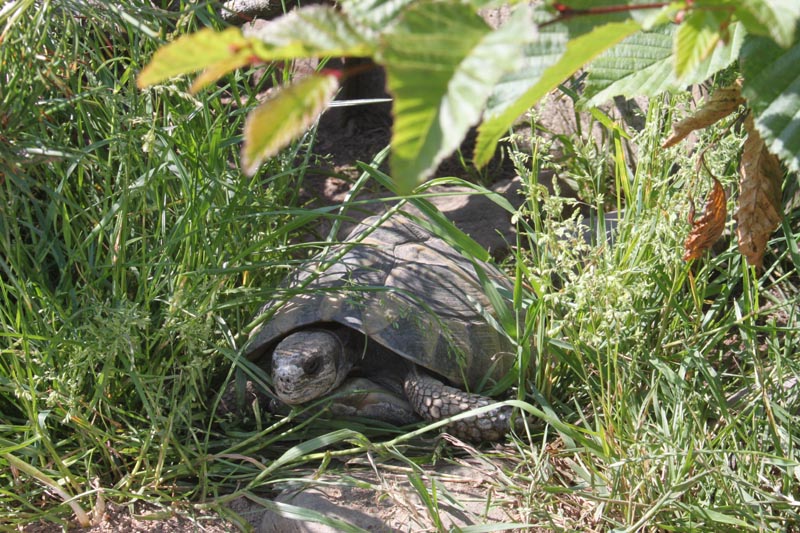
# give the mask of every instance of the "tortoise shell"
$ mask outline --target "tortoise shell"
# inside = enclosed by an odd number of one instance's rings
[[[260,316],[280,306],[271,318],[252,332],[244,354],[248,359],[257,360],[269,355],[273,346],[290,332],[319,323],[336,323],[355,329],[399,355],[445,378],[455,385],[472,391],[502,378],[512,366],[515,358],[513,343],[498,328],[495,311],[485,293],[474,265],[448,243],[413,222],[394,216],[380,223],[380,217],[371,217],[361,222],[344,241],[306,263],[286,284],[286,297],[268,303],[258,312]],[[476,261],[477,265],[500,292],[510,294],[512,287],[507,277],[493,265]]]

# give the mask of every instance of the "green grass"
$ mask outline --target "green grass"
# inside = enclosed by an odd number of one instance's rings
[[[578,239],[567,243],[563,237],[580,231],[571,220],[559,221],[560,201],[548,199],[540,187],[532,187],[536,201],[529,202],[538,246],[531,259],[530,275],[548,303],[540,307],[548,337],[560,346],[541,346],[551,357],[545,380],[540,367],[536,383],[547,383],[561,419],[591,432],[588,437],[570,429],[557,455],[573,464],[565,475],[570,496],[583,498],[587,507],[600,509],[603,526],[632,531],[642,528],[670,530],[775,530],[797,528],[799,396],[796,381],[800,366],[795,347],[798,334],[798,265],[791,244],[797,241],[797,212],[792,216],[794,231],[775,234],[770,270],[758,279],[744,263],[734,247],[692,266],[680,260],[686,229],[686,188],[697,186],[692,163],[677,150],[664,151],[657,148],[675,101],[651,102],[647,129],[635,138],[641,156],[636,170],[630,176],[615,246],[587,246]],[[620,152],[612,146],[580,150],[576,142],[563,161],[545,162],[561,175],[581,174],[590,184],[611,180],[620,166]],[[741,141],[733,137],[720,140],[712,169],[729,184],[738,178],[734,164]],[[529,501],[533,509],[563,496],[565,486],[545,484]],[[609,199],[598,195],[594,200],[600,212]],[[568,439],[580,438],[583,442],[575,449]],[[671,173],[673,161],[681,164],[681,170]],[[599,177],[586,173],[586,169],[598,169]],[[605,152],[614,155],[610,170]],[[607,188],[594,186],[600,194]]]
[[[172,493],[178,479],[199,478],[210,436],[206,422],[211,381],[242,341],[241,332],[262,296],[256,287],[273,285],[285,272],[288,232],[283,229],[288,216],[282,206],[291,204],[306,165],[294,165],[292,155],[273,161],[258,177],[248,181],[236,170],[239,135],[247,102],[258,90],[246,74],[236,75],[202,97],[189,96],[184,83],[144,92],[135,88],[135,77],[179,17],[143,6],[89,8],[78,3],[27,7],[7,32],[1,51],[4,83],[0,113],[6,125],[0,146],[3,169],[0,238],[2,360],[0,366],[2,422],[0,448],[33,466],[74,496],[90,493],[92,480],[99,479],[108,497],[131,495],[142,490],[153,495]],[[68,518],[47,496],[41,483],[3,467],[3,522],[18,523],[37,516]],[[196,23],[190,15],[181,25],[190,30]],[[297,160],[302,161],[306,146],[297,145]],[[186,497],[203,495],[191,488]],[[146,20],[147,28],[132,25]]]
[[[144,91],[135,88],[135,76],[171,31],[187,32],[214,19],[203,5],[180,16],[137,2],[86,7],[82,2],[39,5],[21,2],[0,46],[0,419],[0,530],[41,519],[63,524],[93,507],[97,492],[120,503],[140,499],[167,506],[175,500],[217,509],[234,494],[275,488],[288,479],[338,473],[337,459],[399,460],[436,521],[443,496],[415,465],[469,453],[365,422],[273,417],[263,412],[254,429],[213,425],[209,414],[245,339],[254,312],[293,265],[315,246],[293,244],[294,232],[329,214],[302,208],[298,193],[311,163],[308,136],[249,180],[238,171],[240,133],[250,98],[264,88],[250,72],[236,73],[199,95],[189,96],[185,80]],[[699,196],[706,190],[684,148],[658,149],[681,98],[652,103],[645,130],[636,136],[640,164],[630,172],[610,130],[603,146],[577,136],[566,140],[566,157],[554,160],[541,140],[512,154],[528,184],[520,221],[520,239],[532,245],[506,264],[526,289],[517,295],[519,354],[531,369],[520,377],[521,398],[538,409],[527,434],[515,437],[508,448],[478,452],[478,459],[503,460],[498,490],[515,501],[519,521],[554,530],[776,531],[800,528],[800,415],[798,304],[800,290],[799,215],[795,210],[774,236],[761,277],[744,265],[734,245],[693,265],[681,262],[689,186]],[[574,236],[582,228],[575,220],[558,216],[565,200],[545,194],[533,178],[543,166],[578,184],[586,202],[602,211],[625,204],[614,246],[590,246]],[[729,131],[719,140],[712,131],[699,142],[719,142],[710,165],[727,187],[734,182],[741,139]],[[364,181],[381,175],[368,167]]]

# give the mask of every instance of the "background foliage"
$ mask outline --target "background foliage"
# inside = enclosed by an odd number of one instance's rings
[[[500,28],[493,29],[475,14],[486,2],[466,3],[399,0],[343,1],[341,12],[332,7],[311,6],[294,11],[241,38],[234,47],[222,35],[236,35],[232,29],[219,36],[211,33],[180,39],[158,55],[140,77],[140,85],[150,85],[174,75],[208,67],[217,75],[249,61],[272,61],[290,58],[370,55],[387,70],[394,106],[395,124],[393,140],[392,174],[404,190],[430,175],[442,158],[456,148],[468,129],[480,121],[476,163],[485,165],[498,141],[517,118],[553,88],[584,67],[589,73],[585,96],[590,104],[602,103],[612,96],[652,96],[705,80],[742,57],[747,101],[756,114],[756,125],[771,149],[794,170],[799,170],[797,143],[785,126],[797,119],[798,109],[786,99],[798,74],[796,55],[800,49],[796,28],[800,19],[800,5],[789,1],[767,0],[744,2],[709,0],[702,2],[624,3],[607,0],[515,6],[514,12]],[[275,153],[284,143],[277,143],[253,156],[255,161]],[[287,128],[296,130],[297,121],[288,121]],[[299,101],[295,105],[306,107],[315,102]],[[757,56],[751,67],[746,59]]]
[[[143,87],[177,74],[208,67],[198,80],[204,82],[246,63],[292,58],[369,55],[387,71],[387,88],[394,99],[390,170],[399,190],[406,193],[433,173],[444,158],[458,148],[470,128],[480,123],[474,157],[477,167],[486,165],[517,118],[566,79],[585,68],[588,76],[583,97],[587,106],[600,104],[615,96],[653,96],[705,80],[742,58],[743,101],[755,113],[750,132],[757,147],[744,165],[741,187],[746,203],[737,215],[740,247],[750,263],[760,267],[767,240],[779,222],[781,172],[777,163],[757,163],[753,160],[777,155],[792,171],[800,170],[799,108],[792,96],[798,76],[800,4],[776,1],[733,3],[727,0],[646,4],[601,2],[518,4],[499,28],[491,28],[478,14],[484,3],[385,0],[364,4],[344,1],[340,11],[331,6],[302,7],[243,36],[230,29],[220,34],[209,32],[177,40],[156,56],[138,80]],[[337,80],[348,76],[348,71],[309,76],[266,102],[249,120],[243,150],[244,170],[252,174],[263,159],[273,155],[304,131],[336,95]],[[382,15],[377,26],[371,11],[382,12],[387,6],[390,16]]]

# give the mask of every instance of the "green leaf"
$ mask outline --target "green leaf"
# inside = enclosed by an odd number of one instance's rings
[[[475,152],[475,164],[479,166],[485,165],[493,156],[497,143],[516,119],[534,105],[545,95],[587,63],[605,50],[639,29],[638,23],[630,20],[623,22],[610,23],[599,27],[568,42],[566,50],[556,63],[545,70],[539,79],[511,104],[501,107],[501,112],[490,116],[480,127]]]
[[[459,146],[469,127],[478,122],[482,109],[494,86],[502,75],[514,68],[521,56],[522,45],[531,31],[530,12],[525,8],[517,10],[502,27],[494,31],[468,6],[452,3],[422,3],[409,8],[395,27],[385,35],[385,46],[378,59],[386,68],[388,88],[393,95],[395,120],[392,141],[391,169],[399,191],[407,192],[431,174],[441,160]]]
[[[706,506],[701,506],[692,504],[687,506],[696,516],[701,517],[707,521],[734,526],[737,526],[743,529],[750,528],[750,524],[743,520],[732,514],[728,514],[714,510]]]
[[[397,19],[403,9],[404,9],[416,0],[341,0],[339,3],[343,11],[349,18],[352,21],[375,32],[380,32],[384,30]]]
[[[559,3],[568,11],[559,13],[555,21],[569,30],[570,39],[575,38],[590,32],[596,28],[611,23],[619,23],[633,19],[641,24],[642,20],[651,15],[652,9],[637,9],[632,6],[638,2],[635,0],[571,0]],[[560,2],[551,1],[544,4],[555,4]],[[555,13],[554,9],[550,8],[549,13]],[[549,21],[554,20],[551,14]]]
[[[242,150],[242,164],[245,174],[253,175],[263,160],[274,155],[307,129],[317,118],[334,96],[339,86],[338,76],[327,74],[314,74],[293,85],[282,89],[273,97],[262,104],[249,115],[244,128],[245,141]]]
[[[354,24],[343,14],[330,6],[316,5],[295,9],[280,17],[247,31],[245,35],[263,41],[263,46],[256,50],[258,57],[265,61],[328,56],[370,56],[374,51],[374,44],[364,38],[364,29]]]
[[[534,41],[523,48],[523,57],[518,68],[502,77],[495,87],[492,94],[487,102],[485,116],[491,117],[499,114],[523,95],[526,91],[540,80],[545,71],[559,60],[564,53],[569,39],[569,33],[564,25],[554,24],[541,27]]]
[[[305,456],[319,449],[328,448],[336,444],[347,441],[366,441],[365,437],[361,433],[348,429],[341,429],[318,436],[291,447],[269,465],[268,470],[273,471],[285,466],[290,465],[300,460]],[[262,473],[259,477],[266,477]]]
[[[736,9],[735,14],[742,22],[750,33],[756,35],[769,36],[782,47],[787,48],[794,42],[797,26],[800,21],[800,3],[796,0],[731,0]]]
[[[677,78],[682,78],[687,72],[692,70],[710,55],[722,38],[721,27],[727,22],[728,14],[724,12],[715,11],[704,9],[699,9],[689,13],[685,20],[679,26],[675,34],[673,46],[675,60],[674,65],[675,73]]]
[[[208,67],[216,77],[206,76],[204,82],[210,82],[222,75],[248,64],[253,57],[254,40],[244,37],[237,27],[220,32],[207,28],[192,34],[180,37],[157,51],[150,62],[142,71],[137,80],[138,87],[142,88],[159,83],[175,76],[194,72]],[[198,90],[203,83],[195,83],[193,90]]]
[[[587,67],[588,74],[584,94],[587,99],[585,105],[596,106],[618,95],[627,97],[640,96],[654,96],[663,92],[681,90],[687,85],[703,82],[717,72],[727,67],[737,60],[746,33],[742,25],[737,23],[732,25],[730,29],[731,38],[729,42],[718,46],[710,56],[679,80],[675,75],[672,62],[672,45],[675,26],[671,24],[665,25],[648,32],[637,32],[605,52]]]
[[[769,38],[749,36],[746,40],[741,52],[741,67],[744,80],[742,92],[754,114],[756,127],[766,143],[769,150],[776,155],[793,171],[800,171],[800,100],[797,96],[800,91],[800,41],[787,49],[782,48]]]
[[[47,487],[60,497],[65,503],[69,504],[76,516],[76,518],[82,527],[88,527],[92,524],[89,516],[81,507],[76,498],[73,497],[64,490],[63,490],[58,482],[41,471],[34,466],[24,461],[9,453],[4,453],[3,456],[11,467],[20,471],[35,479]]]

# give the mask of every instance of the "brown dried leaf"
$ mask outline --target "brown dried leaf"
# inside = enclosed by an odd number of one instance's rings
[[[740,92],[741,84],[739,80],[730,86],[718,89],[712,94],[707,102],[692,115],[672,125],[674,134],[662,144],[662,148],[668,148],[675,145],[695,130],[707,127],[737,110],[745,101]]]
[[[746,118],[745,127],[748,135],[745,141],[740,168],[740,187],[739,208],[734,217],[737,222],[737,233],[739,250],[746,257],[749,264],[761,268],[768,239],[782,219],[781,188],[783,173],[778,158],[769,152],[754,125],[752,114]]]
[[[722,236],[727,214],[725,193],[719,181],[715,177],[713,188],[708,197],[703,214],[697,221],[691,220],[692,229],[684,244],[685,253],[682,259],[686,261],[699,258],[705,250],[711,247]]]

